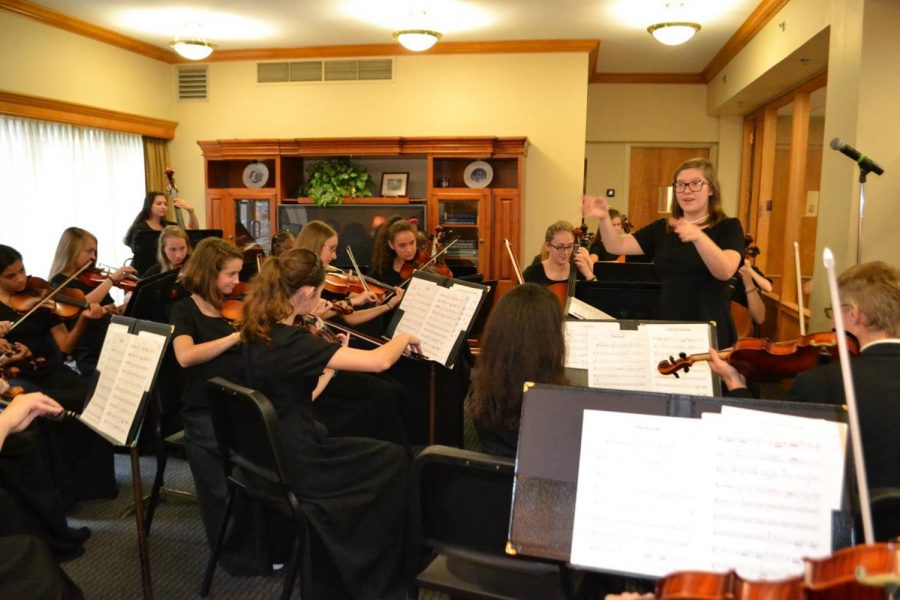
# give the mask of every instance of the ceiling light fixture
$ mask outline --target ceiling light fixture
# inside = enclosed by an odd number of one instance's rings
[[[186,38],[176,37],[169,45],[179,55],[189,60],[201,60],[207,58],[213,51],[217,45],[202,38]]]
[[[701,28],[700,24],[692,22],[666,22],[664,23],[659,23],[649,26],[647,30],[655,39],[663,44],[671,46],[679,45],[685,43],[697,34]]]
[[[419,29],[417,30],[411,29],[409,30],[403,30],[395,32],[393,36],[400,44],[409,50],[419,52],[427,50],[434,46],[437,42],[442,37],[441,33],[435,31]]]

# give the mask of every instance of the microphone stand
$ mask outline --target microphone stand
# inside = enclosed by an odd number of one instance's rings
[[[857,243],[856,262],[858,265],[861,261],[861,248],[863,233],[863,225],[865,205],[865,185],[867,177],[871,170],[860,164],[859,179],[860,187],[859,196],[860,194],[859,207],[858,232]]]

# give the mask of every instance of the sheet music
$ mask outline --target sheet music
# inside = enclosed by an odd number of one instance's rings
[[[659,374],[657,368],[659,362],[682,352],[691,353],[707,352],[710,345],[708,324],[685,323],[657,324],[640,324],[637,330],[621,330],[618,322],[601,323],[574,321],[566,321],[566,367],[588,369],[588,383],[589,387],[712,396],[714,392],[712,372],[705,362],[696,363],[687,374],[681,372],[679,378]]]
[[[127,333],[127,327],[119,324],[111,324],[106,336],[98,364],[100,375],[94,392],[80,419],[116,443],[124,445],[128,442],[128,436],[142,401],[144,393],[149,391],[166,342],[167,337],[142,330],[136,335]]]
[[[483,288],[456,284],[446,287],[425,278],[413,277],[401,303],[402,316],[393,333],[408,333],[416,336],[420,339],[423,353],[427,358],[446,365],[461,333],[467,330],[474,317],[483,293]]]
[[[585,320],[614,320],[616,319],[603,311],[572,296],[567,299],[568,305],[568,314],[578,319]]]
[[[702,561],[692,566],[689,558],[698,554],[695,522],[702,517],[695,495],[699,473],[685,468],[702,460],[702,446],[698,445],[700,420],[586,410],[584,415],[571,555],[571,564],[659,577],[680,568],[700,568]]]
[[[842,473],[846,426],[815,419],[723,408],[723,414],[704,414],[702,420],[585,410],[572,545],[571,562],[581,566],[660,577],[670,572],[696,569],[717,572],[735,569],[746,579],[778,579],[802,573],[802,557],[828,555],[831,550],[831,508],[836,505],[834,472]]]
[[[616,322],[591,322],[565,321],[564,326],[566,350],[565,363],[565,368],[588,369],[589,341],[594,336],[596,331],[618,331],[620,325]]]

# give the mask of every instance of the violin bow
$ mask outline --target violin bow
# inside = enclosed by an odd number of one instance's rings
[[[92,264],[90,261],[77,270],[74,274],[70,276],[58,286],[50,291],[51,292],[21,317],[15,321],[7,332],[7,334],[10,332],[23,322],[41,307],[46,302],[52,299],[73,280]]]
[[[806,336],[806,329],[804,315],[804,308],[801,273],[799,250],[799,243],[794,240],[793,245],[794,259],[796,279],[796,284],[798,307],[800,332],[800,336]]]
[[[353,253],[351,246],[347,244],[346,251],[348,255],[356,273],[359,278],[363,288],[367,294],[370,291],[366,281],[361,271]]]
[[[834,267],[835,263],[833,253],[827,246],[823,251],[823,262],[827,272],[830,296],[832,306],[836,308],[833,313],[840,360],[840,366],[846,401],[850,428],[850,442],[852,448],[857,481],[860,497],[860,508],[863,522],[864,540],[866,544],[874,544],[873,526],[867,478],[863,456],[863,451],[855,392],[850,365],[850,359],[843,319],[843,315],[840,309],[841,304]]]
[[[511,244],[508,238],[504,238],[504,242],[506,250],[514,270],[517,280],[520,285],[524,283],[524,280],[520,269],[512,249]]]

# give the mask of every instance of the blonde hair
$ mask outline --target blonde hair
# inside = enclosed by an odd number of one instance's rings
[[[72,274],[82,265],[74,265],[75,261],[78,255],[88,242],[91,241],[96,245],[98,240],[94,235],[83,229],[76,227],[70,227],[65,229],[60,238],[52,263],[50,271],[50,279],[52,279],[61,273]]]
[[[183,276],[182,285],[190,292],[196,294],[217,308],[221,308],[224,297],[218,286],[218,276],[227,261],[233,259],[239,259],[243,262],[243,253],[232,243],[220,238],[210,237],[200,241],[194,251],[192,260],[187,262],[182,271]]]
[[[288,317],[294,311],[290,299],[301,288],[305,286],[319,287],[323,283],[325,275],[324,267],[318,255],[308,249],[295,248],[275,257],[270,257],[263,263],[259,272],[252,280],[251,291],[245,299],[243,324],[240,337],[245,341],[271,341],[271,329],[274,324]]]
[[[304,248],[309,250],[320,256],[325,242],[332,237],[337,237],[337,232],[330,226],[322,221],[314,220],[307,223],[301,230],[296,239],[296,248]]]
[[[554,237],[557,234],[564,231],[570,233],[573,237],[573,243],[575,238],[573,231],[574,227],[569,221],[561,220],[550,225],[546,230],[544,242],[541,246],[540,257],[542,261],[547,259],[549,255],[547,245],[551,244]]]
[[[882,261],[874,261],[853,266],[842,273],[837,279],[842,302],[857,306],[867,319],[866,328],[871,331],[884,332],[889,337],[896,338],[900,332],[900,271]]]
[[[679,174],[684,171],[690,169],[697,169],[703,171],[703,176],[712,193],[709,197],[708,210],[708,217],[704,223],[712,227],[727,218],[722,208],[720,185],[717,176],[714,166],[708,159],[702,158],[694,158],[686,161],[679,166],[674,172],[672,179],[674,183],[677,179]],[[683,210],[676,200],[673,199],[672,216],[676,218],[681,218],[685,215]]]
[[[192,254],[192,248],[190,239],[187,233],[181,228],[175,225],[170,225],[162,229],[159,236],[157,244],[157,260],[162,272],[170,271],[173,267],[164,252],[165,246],[165,241],[169,238],[176,237],[185,241],[186,245],[186,254],[183,265]]]

